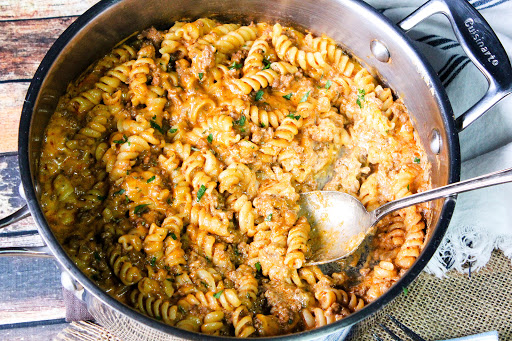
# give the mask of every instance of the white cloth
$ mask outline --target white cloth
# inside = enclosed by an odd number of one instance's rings
[[[444,340],[447,341],[499,341],[499,336],[497,331],[490,331],[492,332],[488,332],[475,335],[452,339]]]
[[[487,263],[494,248],[502,249],[508,257],[512,257],[512,183],[459,194],[454,214],[447,232],[437,252],[427,266],[426,271],[441,277],[451,268],[464,273],[470,271],[467,264],[471,264],[471,271],[476,271]],[[484,77],[469,60],[456,40],[447,18],[442,15],[435,15],[422,22],[407,34],[416,41],[416,45],[434,67],[446,89],[456,117],[461,114],[475,103],[486,91],[487,83]],[[512,96],[508,96],[470,126],[459,134],[461,147],[462,163],[461,180],[466,179],[499,170],[512,167]],[[509,21],[512,16],[512,1],[502,0],[470,0],[471,4],[476,7],[489,23],[498,36],[509,56],[512,56],[512,26]],[[423,4],[424,0],[365,0],[394,22],[398,22]]]

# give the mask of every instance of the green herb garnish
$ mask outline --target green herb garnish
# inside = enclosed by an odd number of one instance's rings
[[[362,108],[362,101],[366,100],[365,99],[365,90],[363,89],[358,89],[358,93],[356,102],[359,107]]]
[[[93,254],[94,258],[98,261],[101,261],[101,258],[98,252],[95,251]]]
[[[163,134],[165,134],[164,131],[158,123],[156,123],[153,119],[151,120],[150,121],[150,126],[154,129],[158,131]]]
[[[129,141],[128,140],[128,139],[126,135],[123,135],[123,140],[113,140],[114,143],[118,144],[122,144]]]
[[[205,193],[206,191],[206,187],[205,185],[201,185],[197,193],[197,200],[195,201],[199,202]]]
[[[242,115],[240,119],[235,121],[235,125],[242,126],[244,126],[246,122],[246,118],[245,115]]]
[[[178,309],[182,314],[186,314],[186,310],[180,305],[178,305]]]
[[[125,189],[122,189],[114,193],[114,195],[120,195],[124,193],[125,193]]]
[[[311,91],[311,90],[309,91],[305,94],[303,96],[299,102],[300,103],[306,102]]]
[[[298,120],[302,117],[299,115],[293,115],[293,113],[291,113],[286,116],[286,117],[297,120]]]
[[[98,195],[97,197],[100,201],[104,201],[106,198],[106,196],[104,196]]]
[[[148,179],[147,182],[148,183],[152,182],[153,181],[156,179],[156,176],[154,175]]]
[[[263,90],[259,90],[256,94],[255,96],[255,100],[257,101],[261,100],[261,99],[263,96],[264,92]]]
[[[173,240],[177,240],[177,235],[176,237],[175,233],[171,232],[167,234],[169,235],[167,236],[170,236]]]
[[[237,69],[237,70],[242,68],[243,64],[235,62],[232,62],[234,63],[230,66],[229,67],[230,70]]]
[[[259,272],[261,272],[261,266],[260,262],[256,262],[255,265],[256,270]]]
[[[206,288],[208,288],[208,284],[204,281],[202,279],[201,284]]]
[[[137,205],[134,209],[134,213],[138,215],[142,214],[143,213],[147,210],[147,206],[149,206],[149,204],[139,204],[141,205]]]
[[[325,89],[329,89],[330,88],[332,84],[331,80],[327,80],[327,81],[325,85]]]
[[[269,69],[271,66],[271,62],[265,58],[263,59],[263,63],[264,65],[263,70]]]
[[[212,143],[213,139],[213,135],[210,133],[207,138],[208,143]]]
[[[282,96],[284,98],[288,100],[290,100],[293,94],[294,93],[289,93],[289,94]]]
[[[152,266],[155,266],[156,262],[156,257],[152,257],[150,261],[150,265]]]
[[[204,73],[200,73],[198,74],[199,80],[203,80],[202,79],[204,75]]]
[[[419,159],[421,158],[415,157],[413,161],[414,163],[419,164],[421,160]]]
[[[222,290],[218,292],[213,295],[214,298],[219,299],[224,290]]]
[[[272,213],[270,213],[265,219],[265,221],[268,221],[266,222],[271,221],[272,217]]]
[[[178,129],[176,128],[170,128],[169,131],[169,133],[174,134],[172,133],[176,133]]]
[[[409,292],[408,289],[409,288],[403,287],[403,289],[402,289],[405,296],[407,296],[408,292]]]

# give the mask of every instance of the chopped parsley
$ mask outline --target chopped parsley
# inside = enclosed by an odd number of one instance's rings
[[[236,256],[240,256],[240,254],[237,246],[235,244],[234,248],[234,252]]]
[[[128,142],[128,139],[126,135],[123,135],[123,140],[113,140],[114,143],[119,144],[125,144],[123,143]]]
[[[356,102],[359,107],[362,108],[362,101],[366,100],[365,99],[365,90],[363,89],[358,89],[358,93]]]
[[[175,233],[171,232],[167,234],[169,235],[167,236],[170,236],[173,240],[177,240],[177,235],[176,237]]]
[[[186,314],[186,310],[180,305],[178,305],[178,309],[182,314]]]
[[[176,128],[170,128],[169,131],[169,133],[173,134],[177,132],[178,129]]]
[[[202,79],[204,75],[204,73],[199,73],[198,76],[199,80],[203,80]]]
[[[206,186],[202,184],[197,193],[197,200],[195,201],[199,202],[205,193],[207,188],[206,187]]]
[[[125,193],[125,189],[122,189],[114,193],[114,195],[123,195],[121,194]]]
[[[213,139],[213,135],[210,133],[207,138],[208,143],[212,143]]]
[[[300,103],[306,102],[308,98],[311,91],[311,90],[309,91],[305,94],[303,96],[299,102]]]
[[[293,324],[294,320],[293,318],[289,318],[288,323],[289,325]]]
[[[302,117],[299,115],[293,115],[293,113],[291,113],[286,116],[286,117],[297,120],[298,120]]]
[[[259,272],[261,272],[261,266],[260,262],[256,262],[255,265],[256,270]]]
[[[246,122],[246,118],[245,115],[242,114],[241,118],[240,119],[235,121],[234,123],[239,126],[244,126]]]
[[[151,266],[155,266],[156,262],[156,257],[152,257],[150,260],[150,264]]]
[[[421,160],[419,159],[421,158],[415,157],[413,161],[414,163],[419,164]]]
[[[410,185],[408,183],[407,188],[407,190],[410,190]]]
[[[269,69],[271,66],[271,62],[265,58],[263,60],[263,66],[264,64],[263,70]]]
[[[325,85],[325,89],[329,89],[330,88],[332,84],[331,80],[327,80],[327,81]]]
[[[242,68],[243,64],[235,62],[232,62],[234,63],[230,66],[229,67],[230,70],[236,69],[237,70]]]
[[[147,182],[148,183],[152,182],[153,181],[156,179],[156,176],[154,175],[148,179]]]
[[[93,254],[94,258],[98,261],[101,261],[101,258],[98,252],[95,251]]]
[[[154,129],[158,131],[163,134],[165,134],[164,131],[161,126],[152,119],[151,121],[150,119],[150,126]]]
[[[282,96],[284,98],[288,100],[290,100],[293,94],[294,93],[289,93],[289,94]]]
[[[218,292],[213,295],[214,298],[219,299],[224,290],[222,290]]]
[[[106,198],[106,196],[104,196],[98,195],[97,197],[100,201],[104,201]]]
[[[141,205],[137,205],[134,209],[134,213],[138,215],[142,214],[143,213],[147,210],[147,206],[149,206],[149,204],[139,204]],[[127,200],[129,200],[128,198]]]
[[[162,320],[162,317],[157,315],[156,318],[158,320]]]
[[[202,279],[201,284],[206,288],[208,288],[208,284],[204,281]]]
[[[263,90],[259,90],[256,94],[255,97],[255,101],[257,101],[261,100],[261,99],[263,96],[264,92]]]
[[[266,222],[271,221],[272,217],[272,213],[270,213],[265,219],[265,221],[268,221]]]
[[[403,289],[402,289],[405,296],[407,296],[408,292],[409,292],[408,289],[409,288],[403,287]]]

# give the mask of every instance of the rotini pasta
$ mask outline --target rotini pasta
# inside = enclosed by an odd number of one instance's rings
[[[342,264],[342,272],[328,274],[307,264],[317,232],[299,212],[299,193],[319,189],[343,191],[357,197],[370,211],[389,201],[429,189],[429,166],[402,101],[328,37],[305,34],[290,27],[265,23],[242,25],[202,18],[189,22],[177,22],[165,32],[151,28],[114,49],[69,86],[47,128],[40,165],[41,202],[50,225],[72,259],[95,282],[120,301],[157,320],[175,327],[206,334],[245,337],[281,335],[324,326],[363,308],[384,293],[417,259],[425,241],[428,205],[412,206],[384,218],[378,225],[367,260],[358,262],[358,255]],[[363,278],[354,278],[356,263],[365,264],[359,270]]]

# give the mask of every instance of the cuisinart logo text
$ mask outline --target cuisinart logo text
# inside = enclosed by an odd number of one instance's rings
[[[469,18],[464,21],[466,27],[467,27],[468,31],[472,36],[476,43],[480,48],[481,52],[486,56],[489,56],[487,61],[491,62],[491,64],[495,66],[499,64],[499,62],[491,52],[490,52],[485,44],[484,40],[482,40],[483,36],[480,35],[478,30],[474,28],[473,23],[474,25],[474,20],[471,18]]]

